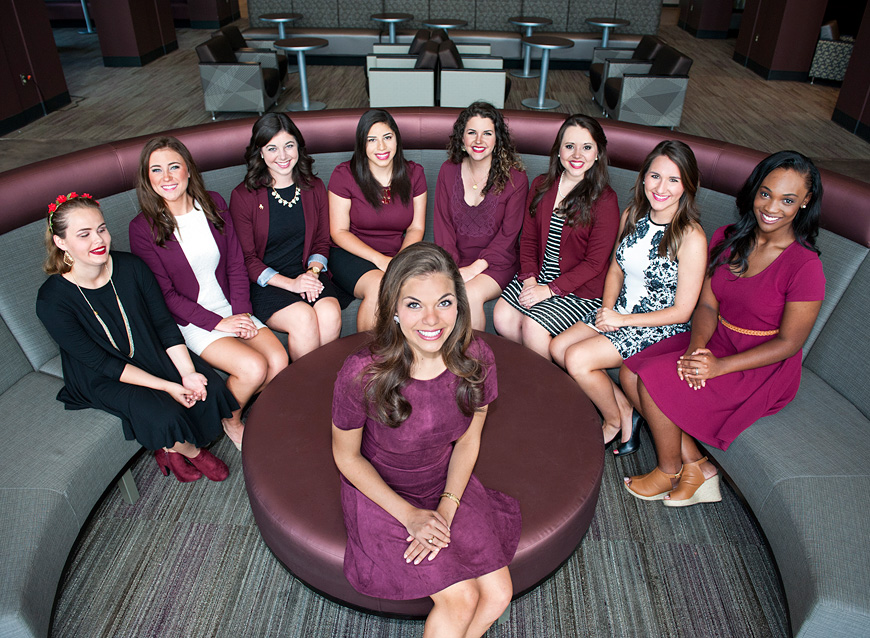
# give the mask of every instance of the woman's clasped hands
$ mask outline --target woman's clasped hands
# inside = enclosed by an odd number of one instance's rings
[[[239,338],[247,340],[257,336],[259,331],[250,315],[246,313],[240,313],[224,318],[216,325],[215,329],[228,333],[233,334]]]
[[[524,281],[522,290],[518,298],[519,303],[526,308],[530,308],[540,302],[552,297],[552,292],[548,286],[544,284],[538,284],[535,278],[530,278]]]
[[[618,312],[611,308],[601,307],[596,311],[595,328],[601,332],[612,332],[624,326],[623,319],[625,315]]]
[[[680,379],[686,381],[690,387],[696,390],[705,387],[706,380],[719,376],[719,359],[713,355],[709,349],[703,348],[698,348],[687,352],[678,359],[677,364],[677,372]]]
[[[308,301],[313,302],[318,298],[323,290],[323,285],[320,281],[318,276],[307,270],[306,272],[291,280],[293,282],[290,287],[290,291],[298,294]]]
[[[404,557],[407,563],[413,562],[417,566],[427,555],[429,561],[433,560],[441,550],[449,545],[450,537],[450,527],[445,517],[437,511],[416,508],[406,526],[409,535],[406,539],[410,544],[404,553]]]
[[[193,406],[197,401],[204,401],[208,395],[206,390],[207,380],[205,376],[199,373],[194,372],[182,377],[182,384],[170,383],[166,390],[174,400],[183,406],[189,408]]]

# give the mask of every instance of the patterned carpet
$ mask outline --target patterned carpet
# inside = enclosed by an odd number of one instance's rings
[[[265,546],[254,522],[245,490],[240,455],[225,437],[212,450],[230,465],[231,477],[220,485],[204,479],[189,485],[161,475],[150,455],[139,456],[132,469],[142,497],[134,507],[126,504],[113,486],[95,510],[73,550],[59,589],[51,635],[55,637],[297,637],[400,638],[422,636],[423,621],[388,619],[351,610],[320,597],[290,575]],[[622,475],[649,471],[655,460],[648,436],[640,453],[625,459],[607,459],[600,500],[593,523],[572,557],[547,581],[512,603],[509,620],[487,632],[490,637],[746,637],[789,636],[787,612],[778,573],[758,527],[730,487],[723,485],[723,502],[686,508],[664,508],[661,503],[636,500],[622,488]]]

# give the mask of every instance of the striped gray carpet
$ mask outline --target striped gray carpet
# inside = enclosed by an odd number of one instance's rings
[[[139,458],[132,469],[142,496],[136,506],[128,506],[113,488],[97,507],[74,549],[61,584],[52,627],[52,637],[135,637],[214,636],[238,638],[247,636],[389,638],[422,636],[423,622],[382,618],[347,609],[310,591],[283,568],[260,539],[244,489],[240,456],[225,437],[212,449],[230,465],[231,477],[219,485],[203,479],[187,486],[160,474],[150,454]],[[723,503],[676,509],[632,498],[621,485],[621,476],[649,471],[655,459],[648,437],[640,453],[625,459],[607,459],[601,495],[593,523],[573,556],[554,576],[512,604],[509,621],[488,631],[490,637],[741,637],[789,636],[785,602],[775,565],[756,524],[730,488],[723,485]]]

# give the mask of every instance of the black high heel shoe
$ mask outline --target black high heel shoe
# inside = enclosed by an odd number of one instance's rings
[[[640,433],[641,425],[646,423],[644,419],[636,410],[633,410],[632,417],[632,428],[631,435],[628,441],[620,443],[614,450],[613,454],[616,456],[627,456],[636,453],[640,447]]]

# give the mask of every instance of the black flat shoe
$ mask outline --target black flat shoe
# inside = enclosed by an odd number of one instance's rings
[[[632,430],[630,438],[627,442],[622,442],[615,448],[613,452],[615,456],[626,456],[636,453],[640,447],[640,433],[641,425],[646,423],[641,415],[635,410],[633,410],[632,417]]]

